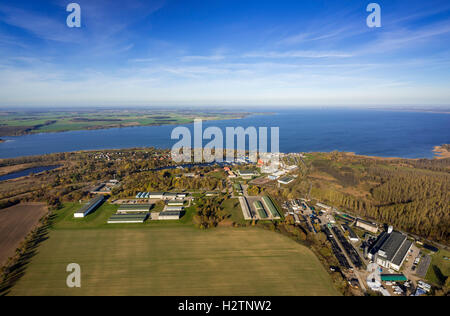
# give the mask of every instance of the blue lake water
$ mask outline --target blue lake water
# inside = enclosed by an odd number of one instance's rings
[[[433,158],[433,147],[450,142],[450,115],[446,114],[397,111],[341,109],[297,109],[293,110],[280,110],[277,114],[252,115],[243,119],[203,122],[203,129],[214,125],[223,130],[227,127],[280,127],[280,152],[308,152],[317,151],[326,152],[336,150],[353,152],[363,155],[371,155],[384,157]],[[178,140],[171,140],[171,132],[177,126],[167,125],[165,126],[133,127],[56,133],[38,134],[15,137],[2,137],[6,142],[0,144],[0,158],[5,158],[82,150],[146,147],[169,148]],[[185,125],[192,130],[193,124]]]
[[[45,171],[53,170],[61,166],[57,165],[55,166],[43,166],[35,167],[8,174],[1,176],[0,177],[0,182],[3,181],[14,179],[21,177],[30,175],[31,173],[36,174]]]

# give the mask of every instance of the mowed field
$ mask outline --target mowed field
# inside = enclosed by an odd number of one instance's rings
[[[25,274],[12,289],[9,295],[180,295],[184,296],[201,295],[340,295],[334,288],[326,271],[311,251],[286,237],[276,233],[256,228],[222,228],[206,231],[202,231],[190,226],[177,225],[155,226],[125,228],[55,229],[51,231],[49,240],[44,242],[28,267]],[[66,266],[71,262],[81,265],[81,288],[70,289],[66,285]]]
[[[441,286],[445,284],[445,282],[450,275],[450,260],[447,259],[450,258],[450,251],[442,249],[437,253],[432,255],[432,260],[429,268],[427,272],[426,279],[435,284]]]
[[[41,203],[28,203],[26,204],[21,204],[0,210],[0,266],[3,266],[10,257],[14,255],[15,251],[21,242],[36,225],[41,217],[44,216],[47,211],[46,205]]]

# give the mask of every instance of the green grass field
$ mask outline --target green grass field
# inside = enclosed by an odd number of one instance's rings
[[[431,282],[438,285],[442,286],[445,282],[445,281],[450,275],[450,261],[443,258],[445,257],[450,258],[450,252],[442,249],[437,253],[432,256],[432,260],[429,268],[427,272],[426,279]]]
[[[312,252],[283,235],[257,228],[231,228],[225,227],[205,231],[195,228],[192,224],[192,211],[179,221],[160,223],[106,225],[105,221],[115,210],[116,206],[106,204],[83,220],[76,220],[70,217],[80,205],[70,204],[60,212],[50,233],[50,238],[41,244],[36,255],[28,266],[23,277],[13,287],[9,295],[225,295],[340,295],[333,287],[330,277]],[[72,289],[66,287],[66,266],[70,263],[78,263],[81,267],[81,288]]]
[[[226,199],[221,205],[224,209],[230,216],[229,219],[233,222],[240,224],[246,224],[246,222],[243,216],[239,201],[236,197],[231,199]]]

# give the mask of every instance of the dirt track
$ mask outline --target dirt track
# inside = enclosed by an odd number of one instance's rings
[[[47,206],[43,203],[28,203],[26,204],[21,204],[0,210],[0,266],[3,266],[6,262],[8,258],[14,255],[16,249],[22,241],[32,229],[34,227],[38,224],[39,219],[47,212]]]

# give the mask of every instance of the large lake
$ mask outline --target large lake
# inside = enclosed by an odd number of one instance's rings
[[[275,114],[259,115],[252,115],[243,119],[203,122],[203,127],[216,126],[223,130],[227,127],[280,127],[280,151],[285,152],[306,152],[317,151],[326,152],[336,150],[354,152],[358,154],[386,157],[433,158],[433,147],[450,142],[450,115],[446,114],[396,111],[333,109],[298,109],[294,110],[282,110]],[[0,144],[0,158],[5,158],[82,150],[131,148],[136,147],[145,147],[170,148],[177,140],[171,140],[171,132],[176,126],[169,125],[165,126],[133,127],[100,130],[78,131],[28,135],[16,137],[2,137],[6,142]],[[192,130],[192,124],[186,126]]]

